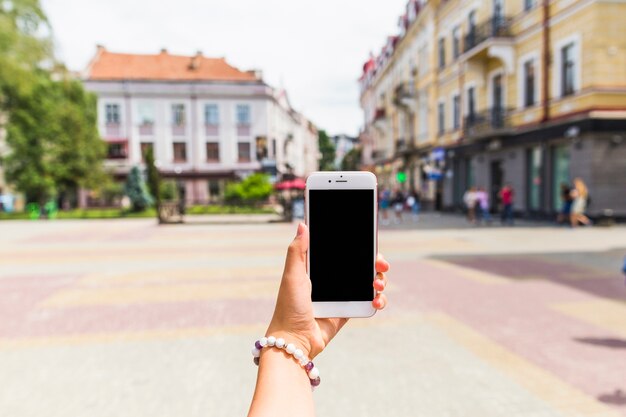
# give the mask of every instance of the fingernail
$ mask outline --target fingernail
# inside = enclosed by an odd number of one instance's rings
[[[303,234],[304,230],[304,225],[303,223],[299,223],[298,225],[296,237],[300,237]]]

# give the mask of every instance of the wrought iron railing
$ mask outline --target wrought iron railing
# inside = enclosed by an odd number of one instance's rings
[[[470,30],[464,39],[464,44],[463,51],[466,52],[485,41],[491,38],[512,37],[511,26],[512,18],[502,16],[500,17],[494,17],[470,29]]]
[[[412,100],[416,100],[416,94],[415,87],[413,82],[408,81],[400,83],[396,86],[394,94],[394,103],[398,106],[405,106]]]
[[[470,114],[465,117],[464,122],[464,134],[467,136],[474,136],[491,133],[497,131],[507,129],[511,127],[510,120],[510,109],[499,107],[494,107],[481,112]]]

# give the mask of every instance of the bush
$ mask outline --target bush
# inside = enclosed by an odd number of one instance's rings
[[[269,181],[269,177],[264,174],[257,173],[249,176],[240,182],[228,184],[225,191],[225,199],[228,203],[250,205],[257,205],[268,198],[271,194],[273,189],[272,185]]]
[[[139,212],[146,210],[153,203],[153,199],[149,194],[144,180],[138,167],[134,166],[129,173],[125,187],[125,193],[130,199],[132,206],[132,211]]]
[[[160,192],[160,196],[162,201],[175,201],[178,197],[178,192],[177,187],[175,182],[171,180],[167,181],[161,182]]]

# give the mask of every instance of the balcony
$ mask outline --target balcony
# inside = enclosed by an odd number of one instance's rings
[[[186,134],[186,126],[184,125],[178,125],[174,124],[171,128],[172,128],[172,136],[177,137],[184,137]]]
[[[511,30],[511,23],[512,19],[508,17],[493,17],[478,25],[464,37],[463,54],[463,59],[499,58],[505,65],[508,72],[514,72],[514,55],[513,34]]]
[[[144,123],[139,126],[139,132],[140,136],[153,136],[154,134],[154,124],[152,123]]]
[[[464,120],[464,136],[467,138],[477,139],[497,135],[506,135],[512,133],[512,127],[510,121],[510,109],[500,108],[491,108],[481,112],[468,115]]]
[[[217,137],[219,134],[219,125],[213,124],[206,124],[205,127],[205,135],[208,137]]]
[[[408,109],[414,113],[417,109],[417,97],[415,89],[414,83],[410,81],[404,82],[396,86],[394,94],[394,103],[396,106]]]
[[[377,108],[374,115],[373,122],[374,127],[381,130],[386,130],[386,129],[388,125],[388,121],[385,108],[380,107],[382,108]]]

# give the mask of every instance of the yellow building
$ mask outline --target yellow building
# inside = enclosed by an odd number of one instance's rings
[[[361,106],[366,120],[362,134],[364,165],[378,174],[383,187],[421,188],[424,199],[440,209],[461,207],[463,193],[470,186],[485,187],[495,209],[498,190],[508,182],[515,190],[515,210],[531,214],[552,214],[562,206],[560,187],[579,176],[586,182],[593,197],[589,211],[597,216],[613,209],[614,214],[626,216],[626,53],[626,2],[609,0],[434,0],[428,1],[410,0],[399,20],[399,34],[389,38],[380,53],[366,61],[361,79]],[[397,184],[397,172],[407,173],[407,182]]]

